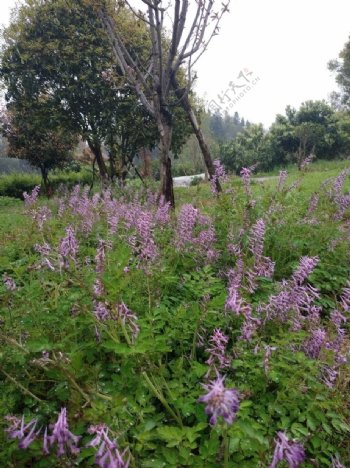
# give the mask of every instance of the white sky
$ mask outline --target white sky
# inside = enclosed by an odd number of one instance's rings
[[[203,55],[197,67],[199,79],[196,88],[197,93],[209,101],[214,98],[218,103],[217,95],[226,91],[232,81],[236,84],[242,84],[242,79],[237,81],[237,76],[241,69],[247,68],[260,78],[259,82],[234,105],[232,112],[237,111],[244,117],[253,122],[262,122],[266,126],[272,123],[277,113],[283,113],[286,105],[299,106],[301,102],[310,99],[327,99],[330,92],[337,88],[334,78],[327,69],[327,64],[330,59],[336,58],[350,35],[350,0],[231,0],[230,12],[223,21],[220,34],[211,44],[208,51]],[[8,23],[10,9],[15,5],[16,0],[0,0],[0,24]],[[234,96],[231,91],[230,98]]]

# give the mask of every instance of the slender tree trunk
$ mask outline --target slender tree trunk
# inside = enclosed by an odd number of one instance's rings
[[[116,159],[117,159],[116,156],[114,149],[111,149],[109,152],[109,165],[110,175],[111,181],[114,181],[115,178],[117,178]]]
[[[172,86],[178,99],[180,103],[187,115],[192,127],[196,137],[201,150],[206,168],[210,179],[214,176],[215,170],[209,148],[205,140],[204,136],[190,102],[187,93],[182,89],[180,87],[175,77],[172,77]],[[221,186],[218,180],[216,182],[216,187],[218,192],[221,192],[222,190]]]
[[[42,178],[44,189],[46,196],[48,197],[51,195],[50,190],[48,176],[48,170],[44,167],[40,167]]]
[[[107,167],[103,158],[101,146],[99,143],[94,143],[88,140],[88,144],[96,159],[97,164],[99,168],[100,174],[100,176],[103,182],[107,181],[109,177]]]
[[[152,162],[151,151],[150,149],[146,147],[142,147],[139,151],[140,158],[142,162],[141,176],[145,178],[151,178],[152,176]]]
[[[172,126],[169,120],[169,116],[166,114],[160,114],[158,121],[158,128],[160,136],[159,148],[160,154],[160,182],[161,180],[160,194],[164,196],[165,201],[170,203],[171,207],[175,209],[175,201],[173,187],[172,168],[172,164],[170,156],[170,151],[172,135]]]

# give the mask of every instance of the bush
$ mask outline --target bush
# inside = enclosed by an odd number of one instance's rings
[[[4,176],[0,176],[0,196],[4,196],[18,198],[23,198],[23,192],[30,192],[35,186],[40,185],[42,180],[40,176],[35,174],[28,174],[22,173],[20,174],[11,174]],[[50,177],[50,184],[54,192],[61,185],[70,188],[77,184],[86,185],[91,184],[92,178],[92,174],[86,170],[78,173],[59,173],[55,174]]]

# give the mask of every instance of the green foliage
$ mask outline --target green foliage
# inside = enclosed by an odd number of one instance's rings
[[[5,197],[5,196],[23,199],[23,192],[31,192],[34,187],[41,184],[42,180],[40,176],[37,175],[17,173],[0,177],[0,196]],[[50,187],[54,193],[61,185],[67,188],[71,188],[77,184],[86,185],[90,185],[92,181],[92,176],[91,172],[84,170],[84,171],[73,173],[65,173],[63,172],[54,174],[50,178]]]
[[[220,157],[229,171],[238,173],[242,167],[247,167],[257,164],[260,171],[269,171],[278,166],[284,166],[291,163],[297,163],[299,170],[304,160],[311,155],[315,159],[325,159],[329,160],[348,157],[350,149],[349,131],[349,117],[344,113],[334,111],[325,101],[305,101],[298,110],[287,106],[285,116],[277,115],[276,119],[268,131],[264,131],[261,124],[248,126],[230,142],[220,145]]]
[[[336,76],[336,80],[339,87],[339,92],[334,93],[333,97],[337,105],[344,106],[348,111],[350,108],[350,37],[339,54],[339,58],[329,62],[328,66],[331,71],[335,72]]]
[[[115,62],[109,41],[94,9],[95,2],[80,0],[76,1],[52,0],[45,2],[27,0],[20,6],[11,24],[4,32],[4,43],[2,48],[0,74],[7,89],[6,98],[9,106],[21,107],[25,104],[33,117],[40,116],[37,125],[45,137],[46,123],[53,120],[66,130],[76,132],[87,141],[96,158],[102,176],[107,176],[107,169],[99,151],[103,142],[109,151],[110,176],[124,178],[130,163],[141,147],[154,147],[158,139],[158,129],[141,104],[134,90],[127,85],[119,67]],[[148,34],[144,24],[125,9],[118,9],[118,14],[114,14],[119,34],[124,37],[126,46],[134,58],[148,57],[150,50]],[[176,155],[191,132],[189,124],[183,110],[176,104],[174,110],[174,135],[172,149]],[[44,99],[53,114],[46,119],[36,104]],[[28,128],[36,121],[27,112],[26,120]]]
[[[319,374],[330,358],[327,353],[319,360],[309,358],[302,350],[306,331],[292,332],[286,324],[271,320],[249,343],[239,338],[242,316],[225,312],[224,306],[227,295],[227,270],[235,265],[234,255],[226,249],[228,242],[240,240],[247,262],[253,261],[248,245],[249,230],[256,220],[265,216],[267,228],[263,252],[276,263],[274,279],[260,279],[257,291],[250,298],[253,306],[263,303],[278,287],[277,281],[289,278],[302,255],[319,256],[321,260],[310,279],[312,285],[320,290],[320,304],[325,315],[332,311],[349,276],[349,244],[343,221],[334,221],[335,206],[324,191],[313,215],[318,222],[309,224],[307,214],[311,194],[319,189],[329,172],[304,173],[297,188],[290,187],[296,178],[290,175],[281,191],[276,191],[277,179],[251,185],[256,204],[249,204],[240,181],[233,177],[225,188],[231,188],[217,199],[210,197],[210,188],[204,184],[176,192],[183,203],[191,202],[213,218],[217,236],[215,247],[219,253],[217,261],[208,266],[203,256],[177,250],[174,235],[175,214],[166,226],[154,228],[160,254],[154,265],[144,266],[128,242],[129,232],[121,223],[116,234],[109,235],[104,210],[98,211],[98,220],[90,233],[78,231],[80,216],[68,210],[63,217],[57,217],[57,202],[51,201],[49,205],[54,215],[40,231],[18,201],[0,198],[0,225],[3,247],[0,251],[0,276],[6,272],[16,281],[17,290],[8,292],[1,283],[0,376],[0,416],[25,413],[25,418],[38,417],[40,426],[52,423],[62,405],[68,407],[70,430],[83,436],[82,446],[90,440],[87,431],[89,424],[107,423],[121,448],[129,447],[132,455],[131,466],[154,467],[204,466],[212,468],[224,465],[224,452],[230,457],[228,466],[267,467],[271,462],[276,432],[282,430],[305,446],[307,458],[304,466],[330,467],[331,457],[338,453],[346,467],[350,462],[348,451],[349,427],[349,371],[345,366],[334,389],[327,389]],[[231,364],[225,371],[225,386],[239,389],[241,401],[237,418],[229,428],[221,421],[211,428],[203,407],[197,400],[205,392],[200,384],[216,374],[207,366],[209,338],[215,328],[220,328],[230,339],[226,350]],[[100,237],[111,241],[102,278],[106,292],[102,298],[112,308],[123,300],[137,316],[140,332],[134,344],[120,320],[100,322],[94,317],[92,287],[96,276],[94,259]],[[0,431],[0,462],[2,466],[92,466],[94,458],[94,449],[83,449],[77,459],[43,456],[40,444],[35,442],[28,450],[21,450]],[[52,271],[40,265],[40,256],[32,246],[45,240],[56,250],[68,224],[77,226],[79,245],[77,264],[72,264],[69,270]],[[266,344],[273,348],[267,371],[264,365]],[[45,364],[43,351],[49,351],[51,363]],[[134,194],[125,190],[123,202]]]

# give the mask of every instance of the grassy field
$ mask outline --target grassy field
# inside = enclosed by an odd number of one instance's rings
[[[32,197],[25,203],[14,198],[0,197],[0,330],[0,408],[3,429],[0,433],[0,465],[12,467],[112,466],[125,467],[269,467],[273,461],[283,468],[292,459],[295,466],[315,467],[350,466],[350,391],[348,316],[350,305],[350,195],[349,161],[312,164],[305,173],[290,170],[284,181],[275,176],[263,181],[233,177],[225,183],[222,195],[213,195],[208,184],[176,189],[177,212],[171,213],[166,205],[158,205],[153,194],[131,189],[122,194],[96,193],[91,197],[80,189],[49,199]]]

